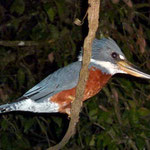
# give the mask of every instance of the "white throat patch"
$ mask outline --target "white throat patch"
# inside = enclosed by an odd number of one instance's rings
[[[117,73],[125,73],[125,72],[119,69],[118,66],[110,62],[106,61],[100,61],[92,59],[91,58],[91,62],[104,68],[108,71],[109,74],[113,75]]]
[[[102,67],[106,69],[109,74],[113,75],[117,73],[125,73],[125,74],[127,73],[123,71],[118,68],[118,66],[110,62],[106,61],[102,61],[91,59],[90,62],[91,62]],[[82,57],[80,55],[78,58],[78,61],[82,61]],[[124,59],[123,55],[122,57],[121,55],[122,59]]]

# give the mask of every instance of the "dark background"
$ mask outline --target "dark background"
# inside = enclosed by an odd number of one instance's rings
[[[84,39],[87,33],[87,21],[86,19],[83,26],[77,26],[72,22],[77,18],[82,20],[87,8],[87,1],[75,0],[0,0],[0,91],[0,104],[2,104],[14,101],[29,89],[48,75],[59,68],[67,65],[76,60]],[[87,150],[104,149],[113,150],[146,149],[150,149],[150,145],[149,141],[150,137],[150,82],[146,80],[133,77],[126,75],[115,75],[98,95],[85,102],[80,117],[80,121],[77,126],[76,134],[63,149],[65,150],[72,149],[83,149]],[[136,0],[132,1],[112,0],[101,0],[101,6],[99,27],[96,38],[106,37],[110,36],[118,43],[128,60],[136,65],[144,71],[150,74],[150,0]],[[0,115],[0,150],[42,150],[59,142],[67,130],[69,121],[66,114],[36,114],[30,113],[17,112],[4,115]],[[29,41],[30,46],[19,47],[14,41]]]

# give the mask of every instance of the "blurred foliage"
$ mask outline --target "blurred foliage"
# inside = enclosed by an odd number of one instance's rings
[[[87,32],[87,20],[83,26],[77,26],[72,23],[76,17],[82,19],[86,11],[87,5],[86,1],[72,0],[0,0],[0,41],[27,41],[31,41],[31,46],[24,46],[20,47],[17,45],[12,47],[1,44],[0,49],[0,104],[2,104],[14,101],[25,92],[49,74],[62,67],[76,60],[76,58]],[[128,76],[122,75],[116,75],[103,89],[98,95],[85,102],[81,115],[76,134],[63,149],[89,149],[127,150],[132,149],[137,150],[150,149],[150,145],[149,141],[150,137],[150,86],[149,81]],[[140,68],[150,74],[150,0],[138,0],[134,1],[128,0],[101,0],[100,24],[97,34],[97,38],[110,36],[117,41],[129,61],[140,67]],[[16,112],[3,115],[0,115],[0,149],[5,150],[42,150],[59,142],[65,133],[67,129],[69,121],[66,115],[60,114],[36,114],[21,112]],[[32,45],[32,41],[37,42],[37,45]]]

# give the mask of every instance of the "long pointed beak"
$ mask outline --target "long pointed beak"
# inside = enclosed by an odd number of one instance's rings
[[[138,68],[129,62],[125,60],[121,60],[117,62],[117,64],[120,70],[122,70],[124,72],[133,76],[139,77],[143,78],[150,79],[150,75],[147,74],[142,72],[135,68]]]

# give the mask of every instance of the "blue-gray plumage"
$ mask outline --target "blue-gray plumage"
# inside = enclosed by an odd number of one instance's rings
[[[51,74],[39,83],[24,94],[23,97],[30,98],[38,102],[39,102],[54,95],[55,94],[61,92],[59,91],[70,89],[76,86],[78,81],[79,76],[79,72],[81,68],[81,61],[78,61],[58,70],[52,74]]]
[[[58,70],[52,74],[51,74],[24,94],[22,97],[17,100],[19,101],[9,104],[1,105],[0,108],[0,113],[2,113],[12,111],[20,111],[43,112],[59,112],[60,106],[56,101],[52,101],[52,98],[59,93],[75,88],[77,84],[79,77],[79,73],[81,68],[82,54],[82,50],[80,54],[78,57],[78,61],[75,62],[65,67]],[[104,38],[100,40],[96,39],[93,41],[91,63],[90,61],[89,69],[90,71],[90,68],[94,68],[96,72],[96,70],[100,70],[100,74],[106,75],[110,75],[111,76],[117,73],[123,73],[127,74],[127,73],[135,76],[150,79],[150,75],[143,73],[132,67],[133,66],[129,63],[128,63],[124,55],[118,46],[115,41],[110,38],[106,39],[107,38]],[[64,100],[64,105],[68,106]],[[67,96],[70,97],[75,95],[69,95]],[[90,81],[90,77],[89,79],[88,83]],[[70,105],[70,100],[69,103]]]

